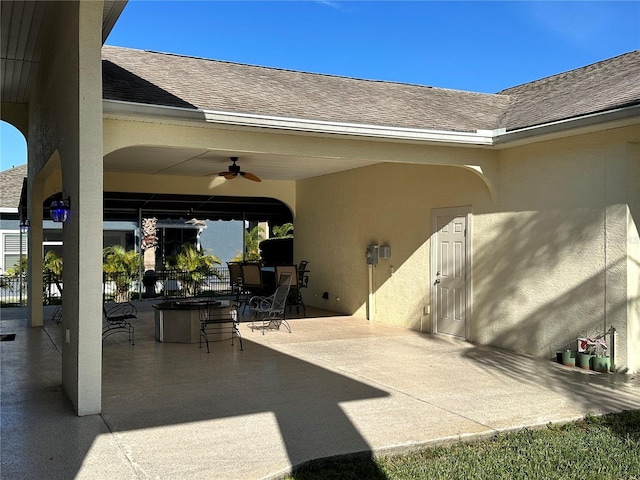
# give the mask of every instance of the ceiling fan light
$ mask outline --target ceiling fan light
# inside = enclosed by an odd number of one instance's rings
[[[232,162],[227,171],[220,172],[216,175],[223,177],[228,180],[235,178],[239,175],[250,180],[257,182],[261,182],[261,179],[255,175],[251,173],[242,171],[240,167],[236,163],[239,157],[229,157]]]

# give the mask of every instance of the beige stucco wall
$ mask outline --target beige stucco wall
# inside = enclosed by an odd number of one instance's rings
[[[640,371],[637,302],[637,264],[637,228],[630,222],[629,203],[635,203],[631,210],[639,211],[632,172],[637,176],[638,150],[627,142],[637,131],[636,126],[497,151],[496,200],[494,204],[487,185],[476,175],[458,167],[383,164],[298,182],[295,259],[310,261],[311,281],[304,298],[307,303],[350,314],[366,315],[368,285],[364,251],[366,243],[390,244],[393,253],[390,260],[381,260],[374,272],[376,321],[429,331],[430,292],[429,263],[431,209],[470,205],[473,213],[472,264],[473,290],[469,340],[544,357],[553,357],[557,349],[573,344],[576,335],[599,333],[613,325],[618,329],[616,357],[621,367]],[[331,294],[328,300],[321,299],[324,290]]]
[[[576,137],[503,151],[500,158],[499,203],[489,211],[476,213],[474,217],[474,320],[471,327],[473,340],[509,348],[536,355],[552,356],[556,350],[569,344],[579,335],[592,335],[605,330],[615,323],[624,325],[627,321],[616,308],[624,299],[615,289],[626,288],[626,277],[623,254],[626,242],[626,214],[611,186],[625,180],[622,172],[614,166],[619,157],[611,156],[619,144],[607,134]]]
[[[298,207],[295,226],[296,238],[295,250],[296,260],[310,260],[311,279],[309,291],[305,293],[305,301],[317,306],[340,312],[366,316],[368,294],[368,269],[364,256],[367,243],[388,244],[391,248],[391,259],[381,261],[374,269],[375,309],[374,319],[381,322],[429,331],[430,326],[426,323],[430,306],[429,275],[431,208],[479,204],[487,208],[491,203],[489,190],[477,175],[462,167],[418,165],[400,165],[387,163],[299,182],[297,193]],[[328,301],[321,298],[324,291],[330,292]]]

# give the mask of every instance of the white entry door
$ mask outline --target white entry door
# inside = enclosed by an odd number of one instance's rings
[[[432,211],[432,223],[434,234],[432,238],[432,260],[431,264],[432,294],[432,315],[434,323],[434,332],[466,338],[467,327],[468,295],[468,280],[467,223],[468,209],[440,209]]]

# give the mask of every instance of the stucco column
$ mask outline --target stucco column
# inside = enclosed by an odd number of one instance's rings
[[[37,213],[47,195],[61,190],[63,198],[70,200],[70,214],[63,227],[63,280],[64,290],[61,344],[62,354],[62,382],[64,390],[79,416],[101,413],[102,327],[102,150],[102,83],[101,78],[102,2],[83,1],[79,2],[51,2],[50,36],[46,38],[34,96],[30,105],[30,179],[36,177],[31,198],[32,224],[41,223],[42,212]],[[34,231],[30,239],[31,253],[41,251],[41,236]],[[36,278],[40,270],[32,260],[32,289],[41,291]],[[32,295],[32,310],[36,310],[36,297]]]
[[[70,215],[64,226],[64,305],[65,341],[63,345],[63,382],[65,390],[75,405],[78,415],[96,414],[101,412],[102,292],[102,205],[103,201],[102,124],[101,34],[102,2],[79,2],[76,6],[78,10],[78,26],[76,75],[77,79],[77,98],[69,99],[77,115],[77,122],[71,119],[77,130],[68,132],[75,139],[61,156],[63,189],[70,199]]]
[[[630,342],[640,338],[640,213],[640,189],[636,188],[640,180],[640,144],[627,144],[628,152],[626,177],[630,180],[627,187],[629,206],[627,213],[627,322],[626,338],[631,339]],[[628,366],[631,371],[640,372],[640,349],[628,348]]]
[[[43,277],[42,273],[43,265],[42,251],[43,233],[43,219],[42,206],[43,202],[41,186],[35,188],[32,184],[29,188],[28,196],[29,200],[28,211],[28,217],[30,222],[30,226],[28,236],[28,248],[27,275],[28,285],[27,314],[33,327],[43,326],[43,299],[42,295],[43,287]]]
[[[103,185],[102,160],[102,92],[101,61],[103,1],[81,1],[76,2],[49,2],[42,40],[43,50],[29,108],[29,155],[30,219],[34,227],[30,237],[30,314],[33,322],[42,321],[41,293],[42,289],[42,259],[33,254],[42,250],[42,205],[47,196],[61,191],[63,198],[70,200],[71,211],[63,229],[63,308],[61,344],[62,354],[62,385],[78,416],[101,413],[102,327],[102,190]]]
[[[617,331],[615,350],[615,366],[636,370],[637,365],[633,365],[632,339],[628,336],[629,328],[633,323],[633,317],[629,315],[629,290],[634,286],[628,282],[629,255],[633,253],[629,249],[629,225],[628,188],[635,188],[634,184],[629,185],[628,155],[629,151],[627,144],[619,143],[608,147],[602,161],[605,186],[604,237],[605,280],[604,285],[604,315],[603,330],[607,331],[612,325]]]

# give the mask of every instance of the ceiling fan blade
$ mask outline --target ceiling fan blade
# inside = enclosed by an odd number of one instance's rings
[[[226,179],[230,179],[235,178],[236,174],[233,172],[228,171],[224,171],[222,172],[209,174],[206,176],[213,176],[211,175],[221,176],[225,178]]]
[[[243,177],[249,180],[256,182],[261,182],[261,179],[255,175],[251,173],[247,172],[240,172]]]

